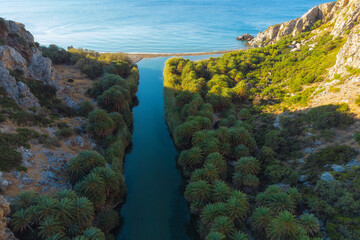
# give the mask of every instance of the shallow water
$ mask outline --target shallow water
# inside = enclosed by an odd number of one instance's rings
[[[102,51],[147,52],[191,52],[233,49],[243,47],[242,43],[235,40],[236,36],[249,32],[253,34],[264,30],[270,25],[289,20],[300,16],[313,6],[327,1],[321,0],[250,0],[121,0],[0,0],[0,16],[24,23],[29,31],[33,33],[36,41],[44,45],[54,43],[63,47],[71,46],[88,48],[93,50]]]

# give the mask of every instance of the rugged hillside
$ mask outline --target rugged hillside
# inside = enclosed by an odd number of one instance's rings
[[[39,108],[40,106],[39,102],[36,98],[30,91],[25,81],[17,81],[15,77],[20,76],[26,78],[30,78],[55,87],[58,87],[60,78],[52,64],[51,60],[42,56],[41,52],[36,44],[35,44],[33,36],[26,30],[22,24],[11,21],[5,21],[4,19],[0,19],[0,75],[1,79],[0,84],[13,99],[20,105],[26,108]]]
[[[57,239],[65,237],[67,239],[112,239],[111,231],[120,223],[118,213],[113,209],[123,203],[126,191],[123,175],[123,161],[126,149],[131,142],[132,108],[139,80],[139,73],[136,65],[132,64],[124,53],[113,53],[101,54],[95,51],[80,49],[65,50],[54,45],[40,47],[22,24],[0,18],[0,221],[0,239],[15,239],[14,235],[20,239]]]
[[[195,217],[198,231],[202,239],[332,239],[360,239],[358,219],[360,212],[359,198],[360,147],[359,118],[360,109],[359,26],[358,22],[360,1],[350,0],[324,4],[313,8],[301,18],[271,27],[248,43],[251,48],[247,51],[225,54],[220,57],[194,62],[176,57],[167,61],[164,72],[166,118],[176,145],[182,149],[178,162],[188,180],[185,196]]]

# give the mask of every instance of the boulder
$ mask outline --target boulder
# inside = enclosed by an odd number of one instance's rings
[[[255,36],[253,36],[248,33],[245,34],[236,38],[237,40],[242,41],[249,41],[255,38],[253,37]]]
[[[307,181],[308,177],[308,175],[301,175],[298,180],[299,182],[303,183]]]
[[[322,174],[320,178],[320,179],[325,181],[328,182],[335,180],[333,176],[328,172],[326,172]]]
[[[345,167],[339,165],[333,164],[332,167],[333,171],[338,172],[343,172],[345,169]]]

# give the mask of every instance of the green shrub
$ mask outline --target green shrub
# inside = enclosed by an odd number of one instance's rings
[[[73,135],[73,130],[69,128],[62,128],[57,131],[56,132],[56,136],[60,138],[68,138]]]
[[[360,133],[356,133],[355,135],[355,139],[360,145]]]
[[[346,145],[335,145],[337,146],[332,146],[324,148],[314,153],[307,157],[305,163],[304,168],[310,171],[312,177],[316,176],[323,170],[325,165],[339,164],[338,165],[346,164],[357,155],[357,151],[351,147]]]
[[[41,46],[42,55],[51,59],[54,64],[67,64],[71,62],[71,54],[64,49],[53,44],[52,44],[47,47],[45,46]]]
[[[0,146],[0,170],[3,171],[9,171],[18,166],[20,166],[22,159],[22,158],[21,154],[14,149],[7,146]]]
[[[80,106],[78,112],[79,115],[87,118],[90,112],[94,110],[94,106],[93,105],[90,101],[86,100],[87,101],[83,101]]]
[[[342,128],[350,125],[355,121],[351,117],[348,112],[348,108],[347,104],[341,104],[339,105],[328,105],[322,106],[312,109],[306,114],[305,119],[312,122],[315,129],[319,130],[333,128]]]

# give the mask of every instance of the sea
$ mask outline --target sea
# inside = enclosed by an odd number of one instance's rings
[[[160,53],[196,52],[244,48],[244,43],[236,40],[237,36],[247,33],[255,35],[260,31],[264,31],[268,26],[290,20],[299,17],[312,7],[327,1],[319,0],[184,0],[6,0],[0,0],[0,17],[24,23],[26,27],[34,36],[36,41],[43,45],[55,44],[65,48],[69,46],[78,47],[104,52],[135,52]]]

